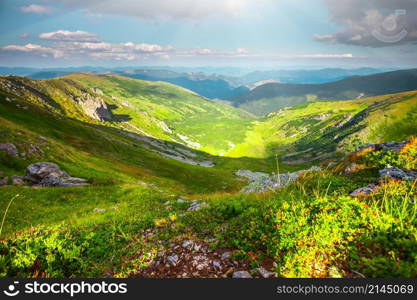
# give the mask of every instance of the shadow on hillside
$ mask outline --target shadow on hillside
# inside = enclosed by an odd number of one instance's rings
[[[133,119],[127,114],[117,114],[113,112],[115,110],[120,107],[114,104],[110,104],[106,103],[108,109],[111,115],[111,118],[113,122],[125,122],[130,121]]]

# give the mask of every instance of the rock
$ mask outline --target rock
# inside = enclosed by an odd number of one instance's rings
[[[196,243],[194,245],[194,250],[195,252],[199,252],[202,248],[202,245],[200,245]]]
[[[337,165],[337,163],[335,162],[329,162],[327,166],[327,168],[331,168]]]
[[[312,118],[315,120],[323,121],[328,119],[329,118],[329,114],[322,114],[318,115]]]
[[[345,168],[344,173],[345,175],[349,175],[355,173],[359,170],[360,170],[360,165],[359,165],[355,163],[352,163],[350,164]]]
[[[399,180],[412,181],[417,179],[417,171],[413,170],[404,170],[394,167],[392,168],[386,168],[382,170],[378,171],[381,177],[381,179],[388,178]]]
[[[194,246],[194,242],[190,240],[187,240],[182,243],[182,247],[189,250],[192,250]]]
[[[1,179],[0,180],[0,187],[2,185],[6,185],[8,182],[8,177],[7,176]]]
[[[355,190],[351,193],[350,194],[351,197],[361,197],[369,195],[375,192],[379,189],[379,186],[378,186],[374,184],[369,184],[369,185],[365,187],[359,188]]]
[[[1,143],[0,144],[0,150],[4,151],[5,152],[9,155],[14,157],[18,157],[19,155],[18,151],[15,145],[11,143],[5,142]]]
[[[93,212],[96,213],[103,213],[107,211],[104,209],[98,208],[94,208]]]
[[[227,251],[228,252],[224,252],[221,257],[222,260],[229,260],[231,256],[231,252]]]
[[[39,136],[38,139],[40,142],[46,143],[47,141],[47,139],[45,137],[41,136]]]
[[[213,267],[217,270],[220,270],[221,268],[221,263],[219,261],[215,260],[212,262]]]
[[[65,172],[61,170],[59,166],[53,163],[49,162],[40,162],[28,166],[26,171],[26,175],[24,179],[38,186],[47,187],[79,187],[88,185],[86,182],[87,180],[80,178],[71,177]]]
[[[179,258],[178,255],[177,255],[175,253],[171,254],[171,255],[167,257],[167,262],[171,265],[175,266],[178,262]]]
[[[250,272],[244,271],[237,271],[233,273],[232,278],[237,278],[241,279],[252,278],[252,276],[248,273]]]
[[[26,174],[26,180],[30,181],[34,183],[38,183],[44,178],[51,174],[55,174],[58,176],[69,176],[69,175],[62,171],[61,171],[59,166],[53,163],[49,162],[42,162],[38,163],[32,164],[27,167]]]
[[[377,144],[369,144],[361,146],[356,152],[359,152],[365,149],[369,148],[373,151],[387,151],[398,152],[403,149],[405,145],[409,143],[410,141],[406,140],[408,141],[398,142],[392,142]]]
[[[12,180],[13,185],[23,185],[24,183],[23,177],[19,176],[14,176],[13,175]]]
[[[196,200],[193,200],[191,203],[190,207],[186,210],[189,211],[195,211],[199,210],[204,207],[207,206],[208,206],[208,204],[204,202],[200,203]]]
[[[235,173],[238,176],[242,177],[246,177],[250,182],[241,192],[246,193],[260,193],[284,187],[297,180],[302,174],[306,172],[318,171],[322,170],[320,166],[313,166],[309,169],[299,171],[291,173],[284,173],[277,175],[274,174],[270,175],[266,173],[257,172],[253,172],[248,170],[240,170]]]
[[[32,155],[39,155],[43,153],[43,151],[41,149],[38,145],[30,144],[29,146],[28,153]],[[23,156],[23,153],[20,154]]]
[[[180,198],[178,200],[177,198],[177,203],[185,203],[186,201],[184,199]]]
[[[81,105],[84,110],[85,113],[92,118],[102,122],[104,121],[108,121],[112,120],[112,115],[110,110],[105,102],[99,97],[93,96],[87,93],[83,93],[81,96],[76,98],[75,100]]]
[[[262,267],[261,267],[257,269],[258,274],[262,277],[265,278],[269,278],[275,276],[275,273],[273,272],[271,272]]]

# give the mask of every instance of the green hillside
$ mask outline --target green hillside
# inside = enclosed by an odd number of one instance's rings
[[[274,113],[269,114],[266,118],[261,119],[247,134],[244,142],[236,146],[228,155],[239,158],[242,154],[254,157],[266,157],[284,153],[289,151],[294,152],[308,151],[303,155],[307,161],[311,157],[317,157],[318,160],[331,157],[338,152],[346,153],[355,149],[360,145],[370,143],[375,143],[393,140],[403,140],[416,133],[417,93],[412,92],[388,95],[341,102],[318,102],[308,103],[286,108]]]
[[[416,182],[404,180],[380,180],[380,170],[388,166],[400,168],[412,174],[417,167],[416,136],[417,91],[339,102],[313,102],[284,109],[262,118],[255,118],[235,108],[209,101],[187,90],[165,83],[140,81],[116,76],[98,76],[76,74],[55,79],[35,81],[19,77],[0,77],[0,180],[8,180],[0,185],[0,216],[6,219],[0,230],[0,277],[232,277],[235,272],[245,270],[255,277],[262,277],[259,267],[269,270],[271,277],[415,277],[417,268]],[[24,176],[29,165],[41,162],[55,163],[72,178],[84,180],[82,186],[56,186],[33,184]],[[407,140],[398,151],[366,150],[348,155],[349,151],[363,144]],[[352,196],[352,192],[369,185],[376,185],[370,194]],[[354,162],[358,166],[350,174],[344,170]],[[205,266],[201,268],[193,264],[196,260]]]
[[[214,154],[218,154],[228,150],[231,144],[238,142],[244,135],[245,130],[251,124],[251,119],[248,113],[234,108],[209,101],[185,89],[166,83],[141,81],[118,76],[96,76],[85,74],[75,74],[55,79],[37,81],[16,77],[4,78],[0,80],[16,86],[17,91],[23,86],[29,87],[19,92],[25,96],[45,107],[68,117],[92,123],[103,124],[135,133],[167,141],[175,142]],[[108,113],[112,116],[100,122],[96,117],[90,117],[81,103],[88,100],[88,105],[93,106],[105,101]],[[211,130],[203,130],[209,126]],[[217,125],[212,127],[213,122]]]

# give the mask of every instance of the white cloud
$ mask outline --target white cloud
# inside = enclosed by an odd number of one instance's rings
[[[48,1],[59,2],[71,8],[78,9],[83,9],[89,13],[95,15],[110,14],[136,17],[146,19],[164,18],[181,19],[199,19],[211,16],[238,16],[249,9],[253,5],[258,6],[263,3],[272,0],[151,0],[119,0],[115,1],[91,0],[46,0]]]
[[[99,41],[97,35],[79,30],[73,31],[60,30],[58,31],[39,34],[39,38],[54,41],[48,46],[44,46],[31,44],[21,45],[10,45],[0,48],[0,53],[22,54],[32,56],[39,56],[46,57],[51,56],[56,58],[77,59],[112,60],[127,60],[125,61],[156,59],[195,58],[228,58],[232,59],[251,58],[281,59],[292,58],[296,59],[337,58],[352,58],[353,54],[322,54],[286,56],[253,54],[248,50],[244,48],[238,48],[232,51],[221,51],[205,47],[195,48],[176,48],[169,45],[166,46],[155,44],[127,42],[121,43],[111,43],[103,41]]]
[[[29,43],[30,44],[22,45],[10,45],[2,47],[0,49],[1,50],[8,52],[20,52],[38,55],[44,57],[52,56],[56,58],[60,58],[64,56],[63,52],[59,50],[51,48]]]
[[[25,13],[44,14],[52,14],[53,12],[53,8],[49,6],[38,5],[36,4],[32,4],[27,6],[22,6],[18,8],[21,12]]]
[[[54,32],[44,33],[40,34],[38,38],[47,40],[66,41],[84,41],[86,42],[97,41],[99,40],[97,35],[87,32],[78,30],[76,31],[59,30]]]

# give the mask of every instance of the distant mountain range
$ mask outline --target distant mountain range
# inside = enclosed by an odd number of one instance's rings
[[[0,75],[9,75],[24,76],[33,79],[49,79],[64,76],[73,73],[85,72],[95,74],[106,74],[110,73],[143,80],[168,82],[186,88],[199,94],[207,98],[228,100],[233,99],[244,98],[250,91],[250,90],[269,82],[309,84],[315,84],[335,81],[356,75],[368,75],[383,72],[383,69],[368,68],[348,69],[335,68],[331,69],[309,70],[268,70],[252,71],[248,69],[230,68],[213,68],[203,67],[197,68],[175,67],[150,67],[138,68],[132,67],[114,68],[88,67],[60,68],[48,68],[44,69],[30,68],[14,68],[0,67]]]
[[[354,76],[341,80],[333,82],[321,84],[299,84],[277,83],[268,83],[255,88],[249,92],[232,99],[234,105],[245,109],[248,111],[258,115],[263,115],[285,107],[318,100],[340,100],[355,99],[372,96],[417,90],[417,69],[410,69],[376,74],[365,76]]]
[[[387,71],[392,71],[394,70],[369,68],[346,69],[338,68],[324,68],[326,69],[310,70],[280,70],[258,71],[251,72],[235,79],[235,84],[251,84],[267,80],[271,80],[278,81],[282,83],[313,84],[317,84],[335,81],[358,75],[368,75],[380,73]]]
[[[139,70],[133,70],[113,72],[117,74],[136,79],[151,81],[162,81],[167,82],[186,88],[199,94],[207,98],[214,99],[231,99],[245,93],[249,92],[249,88],[245,86],[241,86],[235,87],[228,81],[220,76],[215,74],[195,73],[179,73],[168,70],[154,70],[143,69]]]

